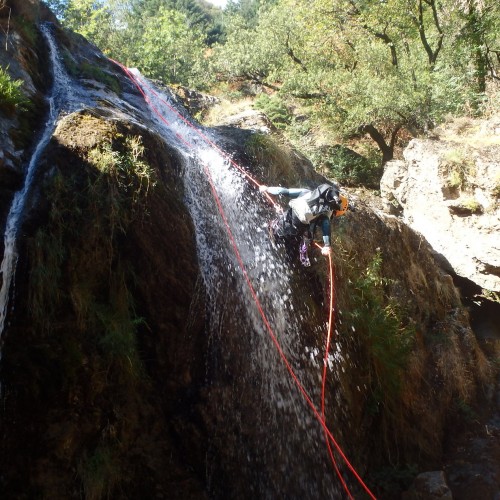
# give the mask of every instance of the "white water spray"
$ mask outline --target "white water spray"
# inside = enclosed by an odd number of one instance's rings
[[[302,329],[308,314],[307,304],[297,303],[295,291],[296,283],[293,271],[271,245],[266,227],[269,214],[257,189],[252,189],[242,173],[234,167],[225,153],[217,148],[219,141],[214,132],[207,131],[179,116],[176,106],[169,97],[153,87],[136,71],[132,73],[145,93],[159,134],[185,154],[184,179],[186,202],[195,225],[197,249],[202,275],[210,301],[210,337],[215,349],[225,351],[230,359],[232,348],[241,351],[235,359],[245,358],[245,371],[238,374],[239,381],[234,384],[235,409],[246,386],[257,383],[256,394],[261,394],[251,416],[255,428],[262,427],[263,434],[257,457],[255,448],[244,442],[240,443],[241,453],[235,451],[235,458],[242,468],[240,472],[247,480],[248,487],[256,496],[273,498],[280,486],[273,480],[260,485],[253,482],[256,462],[265,469],[293,471],[286,487],[291,499],[303,495],[309,498],[334,497],[338,494],[338,485],[328,461],[321,429],[286,371],[271,341],[252,294],[246,282],[247,276],[283,350],[303,385],[314,401],[320,402],[321,372],[303,344]],[[239,337],[225,338],[220,332],[220,321],[233,321]],[[213,187],[226,217],[222,222],[211,192]],[[245,268],[246,278],[240,266],[231,242],[232,237]],[[207,463],[207,479],[210,485],[212,475],[211,465]],[[225,368],[215,375],[225,377]],[[226,223],[233,236],[228,238]],[[238,294],[238,302],[231,298],[234,293]],[[273,439],[266,440],[267,433],[273,434]],[[239,369],[231,366],[230,371]]]

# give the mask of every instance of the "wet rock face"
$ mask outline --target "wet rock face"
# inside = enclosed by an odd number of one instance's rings
[[[177,446],[171,438],[171,423],[181,418],[204,378],[204,301],[199,279],[191,220],[182,202],[183,187],[179,174],[179,158],[157,137],[141,127],[97,111],[67,115],[61,120],[45,153],[37,195],[24,226],[24,239],[18,271],[16,313],[6,334],[1,375],[6,405],[0,421],[2,449],[0,490],[3,498],[18,498],[32,490],[56,497],[72,498],[72,491],[100,491],[91,472],[94,462],[111,490],[118,484],[132,497],[204,498],[204,492],[197,475],[184,470]],[[119,194],[125,186],[90,162],[91,154],[104,155],[107,148],[113,148],[115,157],[126,154],[127,142],[140,140],[145,152],[142,160],[149,170],[147,194],[133,175],[128,177],[128,187],[135,185],[138,204],[131,203],[128,196]],[[199,431],[177,438],[189,452],[193,468],[199,463],[204,440]],[[54,297],[49,291],[54,285],[60,290]],[[39,272],[48,273],[50,279],[44,280]],[[199,444],[186,438],[191,435]],[[23,452],[17,447],[23,441]]]
[[[445,476],[442,471],[435,471],[419,474],[415,479],[411,489],[403,495],[403,500],[453,500],[453,496],[446,482]]]
[[[494,116],[487,123],[472,122],[466,130],[459,130],[456,135],[446,134],[439,140],[413,140],[404,152],[404,161],[394,161],[387,164],[381,183],[381,192],[386,201],[387,210],[394,213],[401,211],[406,222],[425,237],[437,253],[442,255],[456,274],[472,281],[482,288],[493,291],[500,291],[500,250],[498,246],[498,236],[500,229],[500,206],[499,202],[500,184],[500,144],[498,140],[499,118]]]

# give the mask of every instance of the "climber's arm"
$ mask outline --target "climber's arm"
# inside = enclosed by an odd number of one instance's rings
[[[273,195],[282,195],[286,196],[290,198],[297,198],[302,195],[307,193],[311,190],[302,188],[290,188],[278,187],[260,186],[259,190],[262,192],[267,192]]]
[[[323,242],[325,246],[330,246],[330,233],[331,229],[330,220],[328,217],[324,216],[325,217],[321,217],[320,224],[323,236]]]

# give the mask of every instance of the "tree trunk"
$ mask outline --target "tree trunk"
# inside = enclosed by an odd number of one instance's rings
[[[469,2],[468,23],[468,32],[471,42],[473,59],[475,62],[475,68],[477,87],[477,91],[480,93],[484,93],[486,89],[487,64],[486,55],[483,51],[482,47],[484,44],[484,29],[481,17],[473,2]]]
[[[399,127],[391,134],[391,141],[388,145],[383,136],[372,124],[360,126],[360,131],[369,135],[375,142],[379,148],[382,153],[382,165],[389,161],[393,159],[394,155],[394,146],[397,133],[401,127]]]

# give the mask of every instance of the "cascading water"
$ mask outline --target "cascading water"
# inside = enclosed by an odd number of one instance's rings
[[[322,343],[326,330],[325,317],[320,317],[307,303],[298,303],[296,291],[302,283],[269,240],[266,226],[271,214],[263,199],[216,145],[219,139],[216,134],[190,126],[189,117],[181,115],[172,99],[134,72],[135,77],[142,85],[154,113],[137,95],[123,94],[128,103],[115,97],[112,104],[140,123],[155,130],[170,147],[176,148],[184,159],[184,180],[186,201],[196,228],[196,239],[201,271],[208,297],[209,330],[211,351],[207,365],[208,405],[217,419],[209,429],[210,440],[206,445],[206,474],[209,489],[215,499],[228,493],[219,476],[231,477],[231,496],[241,498],[334,498],[340,496],[340,487],[328,458],[322,429],[287,372],[271,340],[256,302],[256,297],[283,351],[305,389],[318,408],[320,404],[322,355],[317,348],[317,339]],[[0,335],[4,328],[17,260],[16,241],[26,203],[31,191],[38,163],[55,129],[57,117],[64,111],[70,112],[84,105],[93,105],[96,101],[68,77],[59,58],[57,48],[48,26],[41,27],[49,48],[54,78],[49,99],[50,113],[44,130],[29,163],[23,188],[16,194],[7,220],[0,297]],[[99,93],[93,88],[93,98]]]
[[[222,378],[232,386],[231,415],[227,422],[222,414],[229,409],[223,407],[227,400],[214,398],[215,411],[220,413],[223,422],[215,432],[207,454],[207,475],[210,489],[216,494],[225,494],[216,484],[220,466],[211,460],[211,445],[214,456],[220,455],[220,442],[227,439],[227,461],[234,464],[234,474],[238,474],[245,490],[231,492],[241,497],[276,498],[332,498],[340,496],[340,487],[327,455],[322,429],[289,376],[270,339],[247,281],[249,281],[284,352],[311,398],[319,408],[321,377],[321,355],[316,348],[310,348],[302,335],[306,324],[317,320],[316,335],[322,339],[326,331],[325,319],[313,318],[307,304],[296,302],[294,291],[299,283],[282,256],[269,241],[267,222],[271,214],[256,189],[252,189],[243,175],[233,167],[225,154],[218,148],[216,134],[191,125],[178,112],[168,98],[134,71],[134,78],[145,93],[160,134],[177,144],[184,153],[187,203],[196,227],[196,238],[201,270],[210,300],[210,332],[214,354],[206,375],[216,387]],[[214,197],[219,200],[223,221],[214,201]],[[248,437],[248,427],[253,425],[252,438]],[[230,433],[226,426],[240,426]],[[244,265],[242,270],[236,251]]]
[[[13,283],[18,256],[16,246],[16,240],[25,205],[31,189],[40,157],[48,143],[56,126],[56,120],[63,104],[66,100],[66,94],[68,86],[68,78],[59,60],[53,38],[47,25],[42,25],[41,30],[49,47],[52,66],[53,80],[48,99],[49,109],[48,118],[40,139],[34,150],[27,168],[23,188],[15,194],[7,219],[4,240],[4,254],[0,270],[2,278],[2,286],[0,290],[0,338],[4,329],[8,308],[11,284]]]

